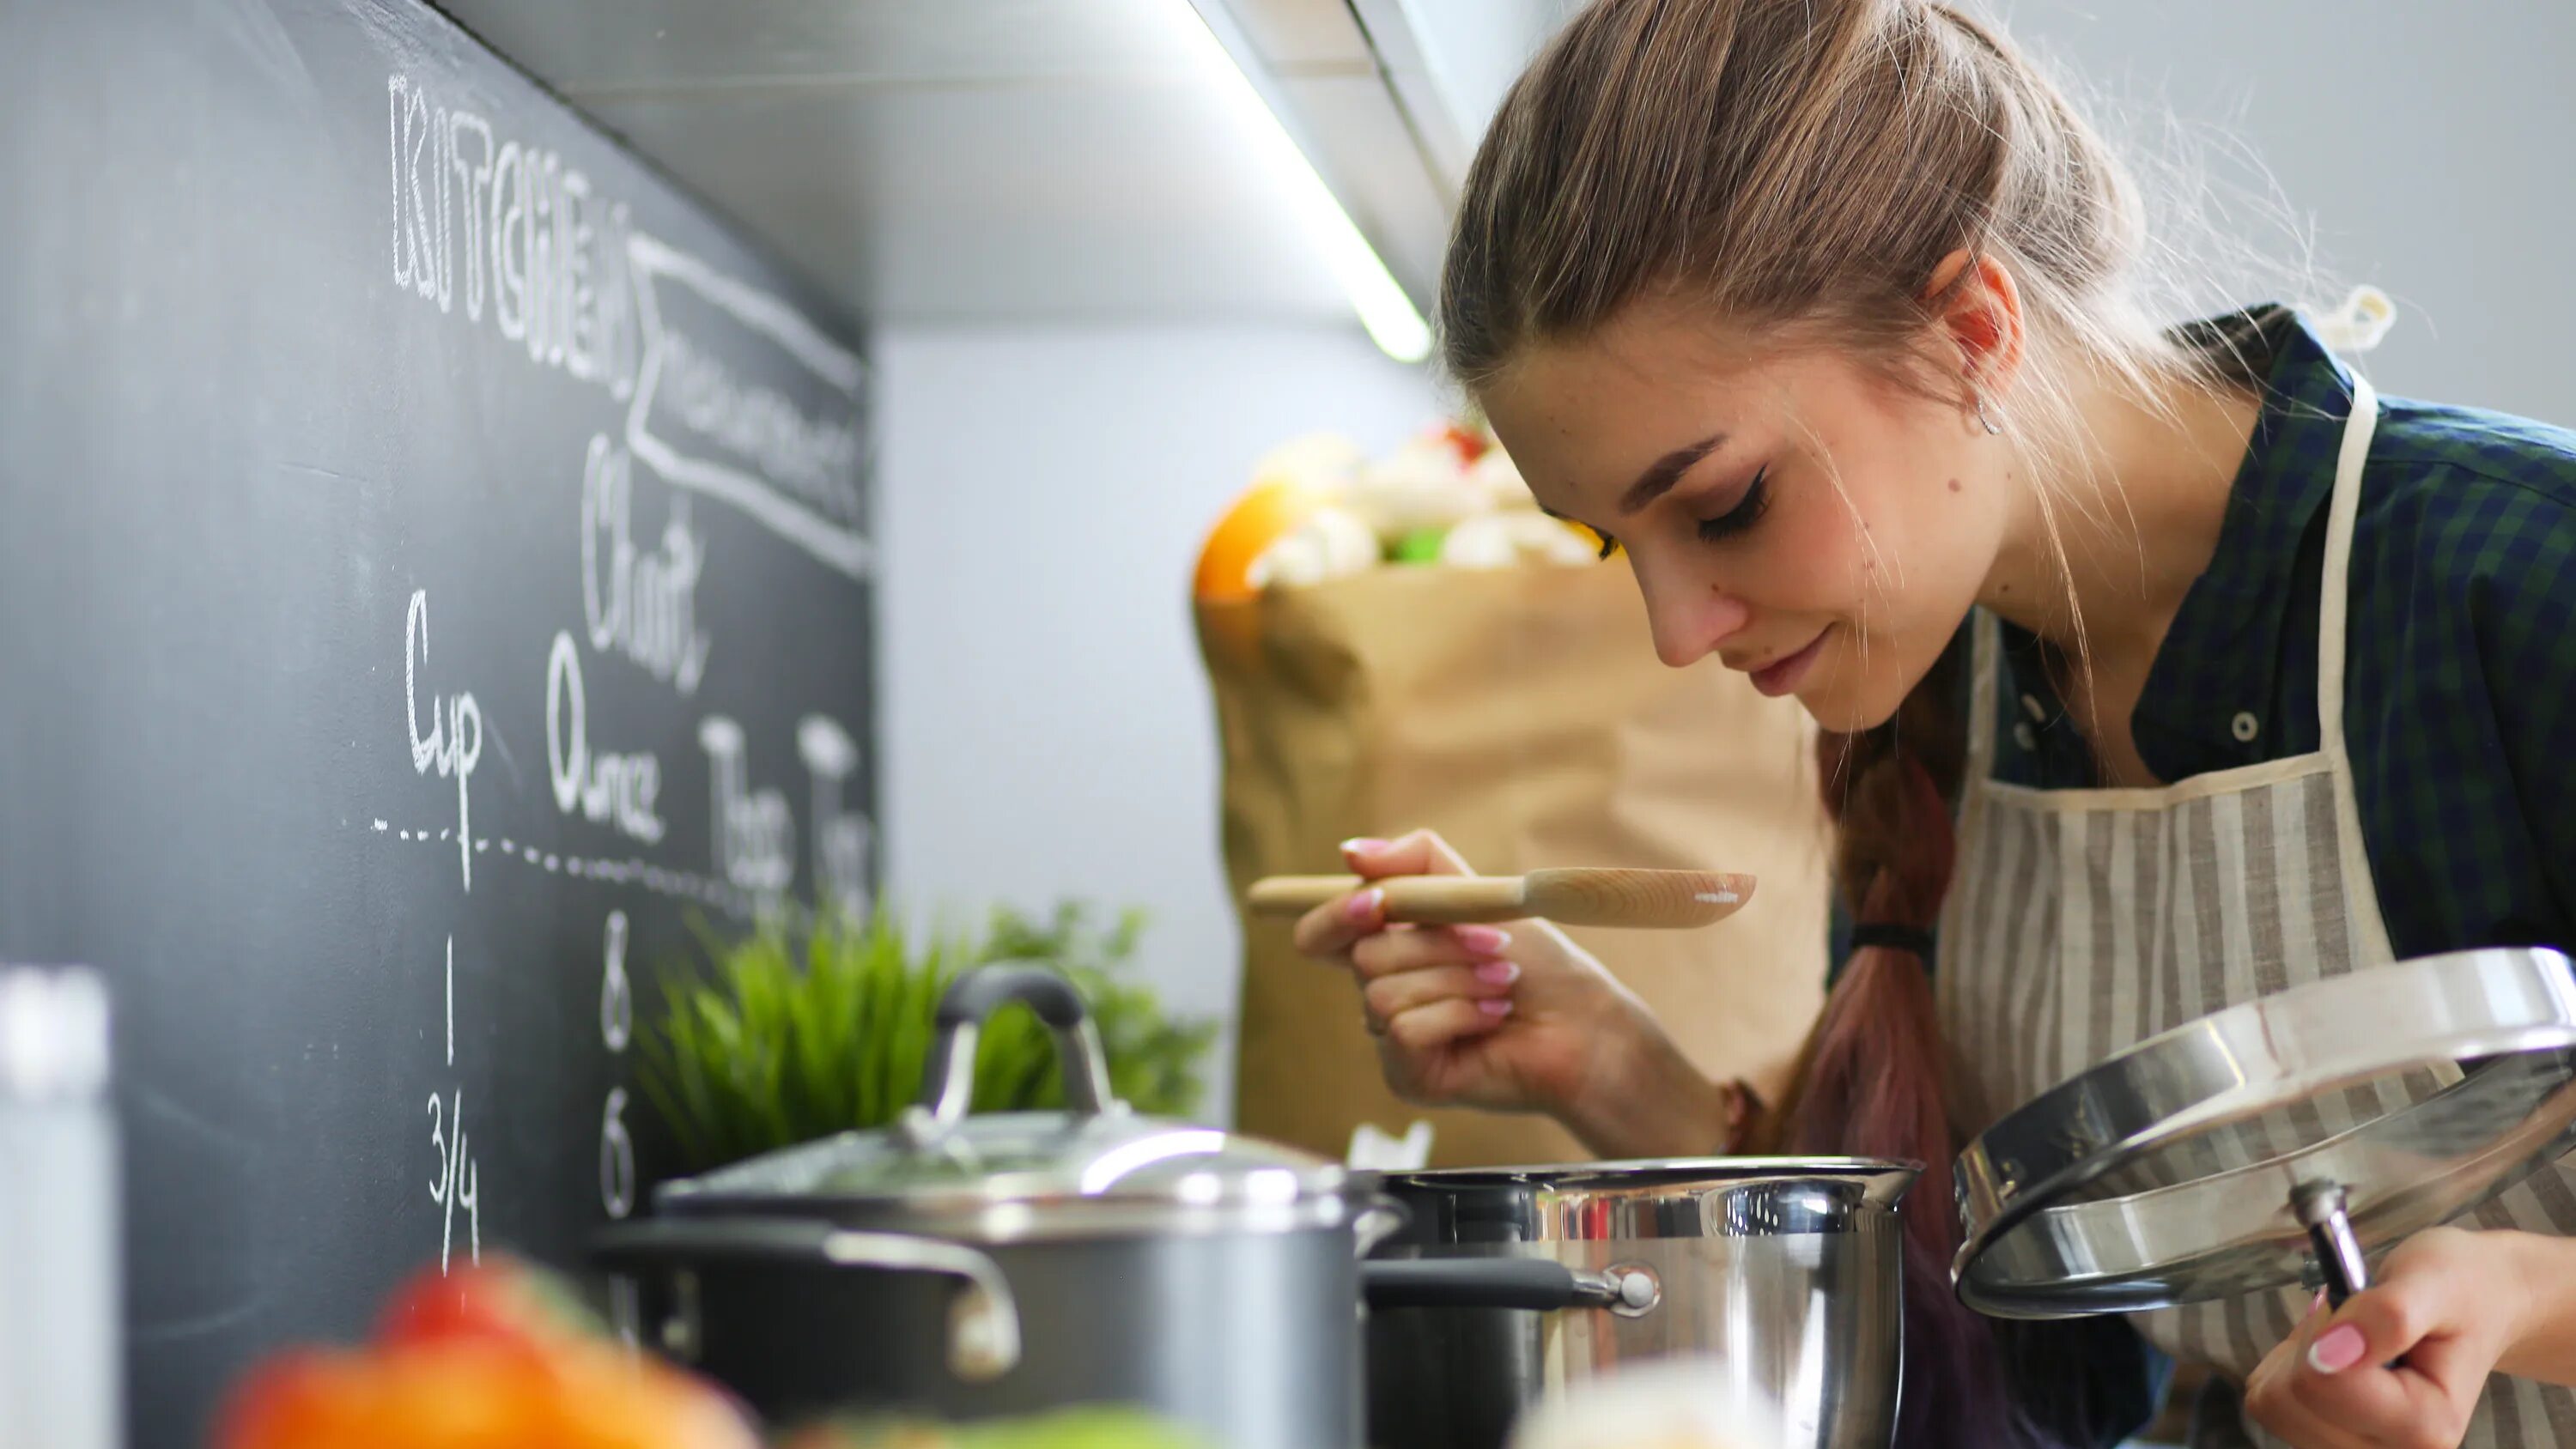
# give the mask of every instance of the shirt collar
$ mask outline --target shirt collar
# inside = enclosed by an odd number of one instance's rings
[[[2313,656],[2311,647],[2290,648],[2289,629],[2314,618],[2317,569],[2304,546],[2320,525],[2331,494],[2353,387],[2351,376],[2301,317],[2287,307],[2268,306],[2186,327],[2183,340],[2213,350],[2244,374],[2264,377],[2265,401],[2234,482],[2216,549],[2208,567],[2189,589],[2152,666],[2132,723],[2135,746],[2156,777],[2169,781],[2313,748],[2314,720],[2281,718],[2284,698],[2306,698],[2309,692],[2280,689],[2285,663]]]

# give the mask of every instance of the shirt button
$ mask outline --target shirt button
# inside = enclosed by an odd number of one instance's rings
[[[2013,736],[2020,748],[2026,751],[2036,750],[2037,738],[2031,724],[2027,722],[2015,722]]]
[[[2020,698],[2023,708],[2033,722],[2046,723],[2047,716],[2040,701],[2033,695],[2025,694]]]
[[[2239,712],[2233,718],[2230,728],[2235,739],[2244,743],[2252,743],[2259,733],[2260,722],[2252,712]]]

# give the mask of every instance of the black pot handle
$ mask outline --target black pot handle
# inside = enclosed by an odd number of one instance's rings
[[[1074,1115],[1095,1115],[1125,1110],[1112,1091],[1100,1035],[1080,994],[1064,975],[1045,965],[1018,963],[983,966],[962,974],[945,990],[934,1015],[938,1038],[929,1055],[920,1105],[905,1114],[897,1127],[916,1148],[929,1147],[948,1135],[970,1113],[975,1059],[982,1023],[1000,1006],[1016,1001],[1028,1004],[1053,1035],[1064,1079],[1067,1104]]]
[[[1505,1309],[1549,1311],[1578,1307],[1646,1307],[1652,1282],[1641,1275],[1575,1270],[1553,1260],[1526,1258],[1439,1258],[1403,1260],[1371,1260],[1360,1264],[1365,1301],[1371,1309],[1406,1308]]]
[[[614,1224],[595,1233],[590,1249],[594,1262],[616,1273],[684,1272],[708,1265],[753,1263],[864,1271],[929,1274],[957,1279],[962,1285],[949,1311],[947,1358],[951,1371],[966,1383],[987,1382],[1014,1368],[1021,1356],[1020,1321],[1015,1299],[998,1264],[986,1254],[963,1244],[898,1234],[852,1230],[813,1220],[652,1219]]]
[[[965,971],[948,986],[936,1007],[935,1022],[943,1030],[981,1023],[1002,1006],[1015,1001],[1027,1004],[1047,1026],[1058,1031],[1074,1029],[1088,1017],[1087,1005],[1068,979],[1050,967],[1034,964],[996,964]]]
[[[1412,1211],[1403,1201],[1378,1189],[1374,1175],[1355,1171],[1346,1184],[1358,1209],[1353,1217],[1355,1257],[1365,1264],[1376,1250],[1410,1226],[1413,1220]]]
[[[2307,1229],[2311,1243],[2313,1265],[2320,1279],[2330,1308],[2339,1309],[2351,1296],[2369,1287],[2369,1271],[2364,1252],[2349,1220],[2349,1192],[2343,1185],[2330,1181],[2308,1181],[2293,1187],[2290,1200],[2294,1215]],[[2402,1356],[2383,1367],[2395,1367],[2406,1362]]]

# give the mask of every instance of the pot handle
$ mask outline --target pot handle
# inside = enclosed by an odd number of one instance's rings
[[[1355,1256],[1364,1262],[1380,1247],[1411,1225],[1413,1214],[1401,1200],[1382,1192],[1363,1190],[1358,1195],[1360,1206],[1353,1220]]]
[[[998,1378],[1019,1363],[1022,1345],[1016,1301],[998,1264],[990,1256],[961,1244],[897,1234],[844,1229],[828,1223],[799,1220],[746,1222],[655,1219],[616,1224],[599,1231],[592,1240],[593,1261],[611,1270],[678,1269],[705,1262],[761,1263],[931,1274],[958,1279],[962,1285],[949,1310],[948,1366],[960,1380],[976,1384]]]
[[[1084,1116],[1125,1111],[1110,1085],[1103,1042],[1082,998],[1066,976],[1042,964],[1003,964],[981,967],[962,974],[945,990],[934,1015],[938,1038],[929,1055],[921,1103],[905,1112],[897,1127],[916,1148],[927,1147],[948,1135],[971,1111],[975,1059],[982,1023],[998,1008],[1015,1000],[1029,1005],[1053,1035],[1064,1079],[1066,1099],[1072,1116]]]
[[[1637,1272],[1576,1270],[1554,1260],[1526,1258],[1438,1258],[1366,1261],[1360,1264],[1364,1296],[1371,1309],[1405,1308],[1510,1309],[1549,1311],[1577,1307],[1626,1308],[1637,1312],[1651,1306],[1660,1291],[1650,1276]]]

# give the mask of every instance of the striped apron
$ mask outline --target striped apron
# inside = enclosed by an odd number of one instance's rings
[[[2209,1012],[2309,981],[2385,964],[2393,959],[2363,845],[2342,719],[2348,567],[2363,468],[2378,409],[2367,382],[2357,382],[2329,510],[2319,637],[2320,751],[2143,788],[2041,791],[1993,780],[2000,629],[1990,614],[1976,617],[1968,786],[1961,808],[1959,877],[1943,911],[1936,993],[1949,1056],[1951,1105],[1969,1132],[2134,1042]],[[2179,1361],[2211,1364],[2237,1383],[2291,1330],[2313,1294],[2293,1289],[2135,1316],[2140,1331]],[[2406,1102],[2433,1084],[2424,1079],[2370,1085],[2228,1137],[2185,1147],[2131,1175],[2125,1191],[2250,1161],[2291,1144],[2266,1133],[2313,1137]],[[2576,1393],[2500,1376],[2491,1382],[2464,1443],[2471,1447],[2576,1444]],[[2476,1211],[2474,1225],[2576,1233],[2576,1177],[2561,1163]],[[2194,1429],[2194,1449],[2277,1443],[2223,1402]]]

